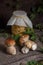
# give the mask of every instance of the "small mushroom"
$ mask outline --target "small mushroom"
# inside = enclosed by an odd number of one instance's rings
[[[36,50],[37,48],[37,44],[34,42],[30,40],[29,39],[26,43],[25,41],[25,47],[26,45],[29,49]]]
[[[21,51],[23,54],[27,54],[29,51],[29,47],[28,49],[25,45],[21,50]]]
[[[19,40],[21,46],[23,46],[24,45],[27,40],[28,42],[29,36],[30,35],[22,35]]]
[[[9,38],[5,40],[5,44],[6,50],[9,54],[15,55],[16,53],[16,48],[13,46],[16,44],[15,40],[14,40],[10,38]]]

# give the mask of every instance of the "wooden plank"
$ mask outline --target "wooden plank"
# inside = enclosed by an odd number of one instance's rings
[[[5,38],[1,37],[0,38],[0,65],[18,65],[22,62],[25,62],[26,64],[26,61],[35,60],[43,60],[43,53],[41,53],[38,51],[39,47],[36,51],[31,51],[27,54],[22,54],[20,51],[20,50],[19,46],[16,46],[17,50],[17,54],[15,56],[13,55],[9,55],[6,53],[5,52],[4,44]],[[43,47],[43,44],[37,39],[36,41],[38,45],[38,46]]]

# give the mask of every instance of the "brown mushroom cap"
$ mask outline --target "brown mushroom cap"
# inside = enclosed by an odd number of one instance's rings
[[[7,38],[5,41],[5,45],[8,46],[14,46],[16,44],[15,40],[11,39],[12,38]]]
[[[25,46],[29,47],[27,48],[32,48],[32,45],[36,43],[30,40],[29,39],[26,43],[25,41]]]
[[[27,40],[28,42],[29,36],[30,35],[22,35],[19,40],[21,46],[23,46],[24,45]]]

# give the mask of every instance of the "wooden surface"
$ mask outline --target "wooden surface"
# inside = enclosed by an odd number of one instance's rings
[[[43,52],[42,54],[39,50],[38,52],[39,47],[36,51],[31,51],[27,54],[22,54],[20,51],[20,49],[17,45],[16,49],[17,47],[17,54],[15,56],[7,54],[5,51],[4,44],[5,38],[4,37],[0,37],[0,65],[19,65],[20,63],[24,63],[25,62],[26,64],[26,61],[34,60],[39,61],[39,60],[43,60]],[[37,46],[43,47],[43,45],[37,38],[36,43],[39,45]],[[36,34],[38,34],[37,32]],[[39,33],[40,33],[40,32],[39,31]]]

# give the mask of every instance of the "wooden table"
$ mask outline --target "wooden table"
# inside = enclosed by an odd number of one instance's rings
[[[40,61],[38,60],[43,60],[43,52],[42,54],[39,50],[38,52],[39,47],[36,51],[31,51],[27,54],[22,54],[20,51],[20,50],[19,46],[16,46],[17,50],[17,54],[14,56],[15,55],[10,55],[5,52],[4,44],[5,40],[5,38],[4,37],[0,37],[0,65],[19,65],[21,63],[26,63],[28,61],[33,60]],[[37,46],[43,47],[43,45],[37,38],[36,43],[39,45]],[[36,34],[38,34],[37,31]],[[40,33],[40,32],[39,31],[39,33]]]

